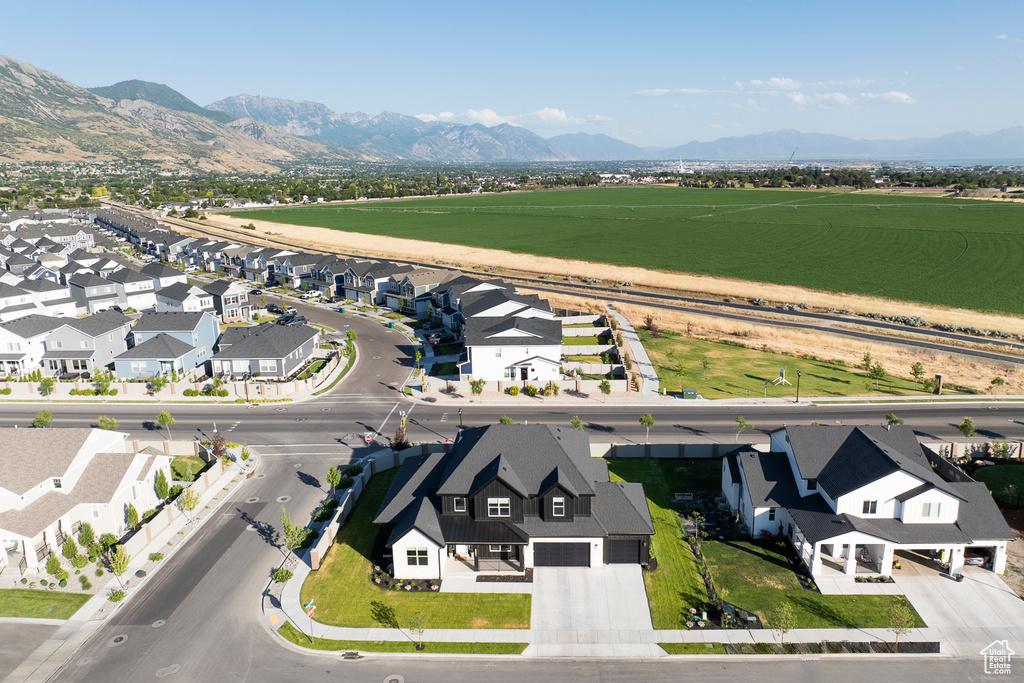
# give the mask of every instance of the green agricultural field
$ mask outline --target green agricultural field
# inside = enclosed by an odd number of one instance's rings
[[[949,198],[804,191],[630,187],[407,200],[363,205],[259,210],[232,213],[238,217],[520,252],[566,259],[581,259],[620,265],[743,279],[987,311],[1024,314],[1024,281],[1011,276],[1024,256],[1024,206]]]

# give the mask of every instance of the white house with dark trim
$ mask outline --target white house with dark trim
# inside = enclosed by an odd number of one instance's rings
[[[1006,567],[1006,544],[1014,538],[984,482],[948,482],[934,472],[911,427],[827,426],[788,426],[772,432],[769,453],[743,447],[723,458],[722,486],[730,506],[753,536],[776,535],[789,539],[813,576],[828,571],[852,576],[858,572],[891,575],[894,560],[930,563],[932,555],[948,564],[951,575],[963,572],[965,551],[989,556],[988,568],[1001,575]]]

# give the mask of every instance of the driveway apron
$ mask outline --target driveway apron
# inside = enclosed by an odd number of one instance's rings
[[[640,565],[616,564],[599,567],[535,568],[531,617],[531,630],[641,631],[653,629]]]

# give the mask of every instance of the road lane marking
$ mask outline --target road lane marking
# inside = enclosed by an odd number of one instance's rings
[[[399,404],[396,402],[389,413],[384,419],[377,431],[379,434],[383,434],[384,427],[392,415],[398,407]]]

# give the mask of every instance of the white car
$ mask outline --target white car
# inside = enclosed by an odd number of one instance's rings
[[[305,300],[320,299],[323,295],[321,291],[317,290],[308,291],[301,295],[300,299]]]

